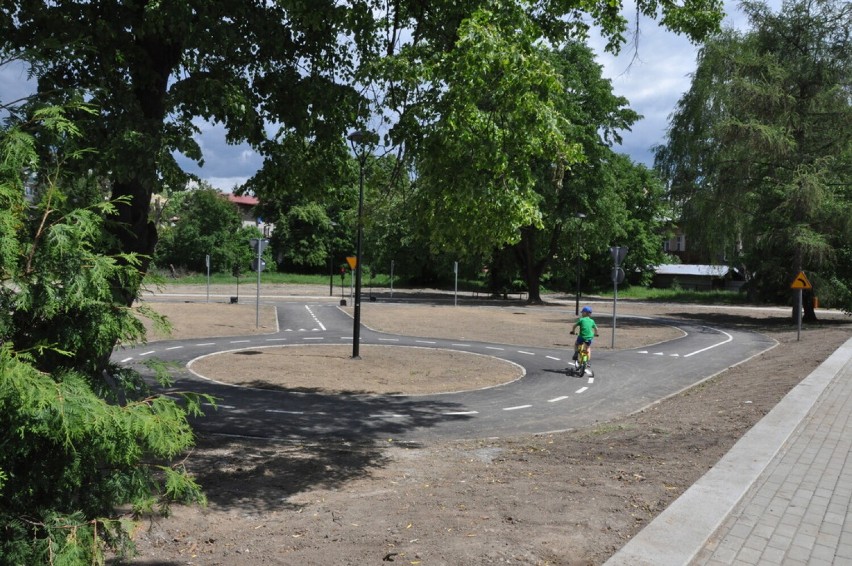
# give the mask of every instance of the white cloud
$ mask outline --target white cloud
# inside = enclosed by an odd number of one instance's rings
[[[695,69],[698,46],[691,44],[688,39],[661,28],[656,23],[645,18],[640,21],[638,40],[635,49],[629,42],[618,56],[604,53],[602,40],[594,37],[590,43],[598,55],[598,60],[604,69],[604,75],[612,80],[614,92],[627,98],[631,108],[644,117],[632,127],[632,132],[623,132],[623,144],[615,149],[631,156],[633,160],[651,166],[653,162],[652,146],[664,143],[669,117],[683,93],[689,89],[691,82],[691,74]],[[742,29],[748,22],[738,7],[738,2],[725,0],[726,17],[722,26]],[[765,0],[775,12],[780,8],[781,0]],[[635,14],[635,6],[632,2],[625,5],[624,14]]]

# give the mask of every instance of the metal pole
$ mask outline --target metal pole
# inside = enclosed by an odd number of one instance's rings
[[[803,290],[798,288],[797,293],[797,341],[801,340],[800,339],[801,328],[802,318],[802,308]]]
[[[390,279],[390,297],[393,298],[393,291],[394,269],[394,260],[391,260]]]
[[[611,348],[614,349],[615,347],[616,321],[617,299],[617,293],[618,285],[617,280],[614,284],[614,297],[613,306],[612,323],[612,327]]]
[[[207,281],[207,297],[206,302],[209,303],[210,291],[210,256],[211,255],[207,254],[205,259],[206,259]]]
[[[257,259],[257,281],[256,304],[256,328],[259,328],[259,300],[260,296],[261,276],[261,262],[263,247],[263,237],[257,239],[257,248],[258,252]]]
[[[356,272],[355,283],[354,314],[353,345],[353,351],[352,358],[359,359],[360,325],[360,318],[362,270],[361,260],[362,252],[362,225],[363,203],[364,175],[364,167],[365,155],[362,154],[359,158],[359,196],[357,218]]]
[[[457,306],[458,288],[458,261],[454,261],[454,306]]]
[[[580,309],[579,305],[580,299],[580,274],[581,268],[580,245],[580,237],[582,221],[587,216],[583,213],[577,212],[579,213],[575,213],[575,218],[579,219],[576,232],[576,253],[577,257],[576,264],[576,284],[575,307],[575,316],[579,316]]]

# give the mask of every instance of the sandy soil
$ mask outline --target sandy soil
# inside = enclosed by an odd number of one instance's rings
[[[793,387],[852,334],[849,317],[820,312],[820,322],[803,328],[800,341],[786,311],[628,304],[620,301],[616,346],[626,348],[670,338],[673,329],[626,315],[679,317],[760,331],[778,340],[780,345],[681,394],[662,401],[638,413],[588,429],[548,435],[416,445],[385,442],[356,444],[333,441],[308,444],[202,437],[185,462],[208,492],[209,507],[175,507],[170,518],[145,521],[136,536],[139,554],[131,564],[230,564],[357,565],[386,563],[436,565],[522,564],[551,565],[601,564],[706,471]],[[372,328],[411,335],[475,339],[509,344],[569,347],[568,325],[574,317],[570,301],[535,308],[507,302],[500,308],[454,307],[443,305],[392,305],[382,302],[363,305],[362,321]],[[357,390],[411,392],[417,383],[445,388],[477,386],[476,364],[489,359],[476,356],[461,376],[441,371],[441,353],[429,359],[435,373],[415,376],[405,348],[377,348],[368,352],[371,362],[390,364],[383,374],[358,375]],[[148,303],[172,317],[181,336],[208,336],[220,326],[225,335],[257,332],[254,305]],[[298,362],[302,378],[309,374],[311,386],[340,391],[342,385],[329,380],[334,357],[347,356],[333,349],[307,348]],[[602,335],[595,347],[607,348],[611,340],[606,304],[594,306]],[[214,356],[218,363],[203,369],[229,372],[229,357]],[[263,318],[267,333],[276,327],[271,308]],[[292,375],[285,383],[294,388],[307,386]],[[261,373],[241,378],[256,382],[270,378]],[[269,356],[293,355],[293,348],[277,350]]]

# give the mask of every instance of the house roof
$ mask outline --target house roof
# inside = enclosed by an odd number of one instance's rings
[[[729,267],[725,265],[684,264],[663,264],[655,267],[655,275],[686,276],[723,277],[727,275],[729,271]]]
[[[240,195],[240,196],[229,193],[227,197],[229,201],[238,205],[252,206],[256,206],[259,202],[257,197],[245,195]]]

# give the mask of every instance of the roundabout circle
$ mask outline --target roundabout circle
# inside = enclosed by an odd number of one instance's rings
[[[353,359],[351,345],[277,345],[237,349],[212,353],[191,360],[186,367],[196,376],[219,383],[242,387],[328,394],[429,395],[485,389],[510,383],[523,377],[527,371],[518,364],[488,355],[448,349],[390,345],[360,345],[360,359]]]

